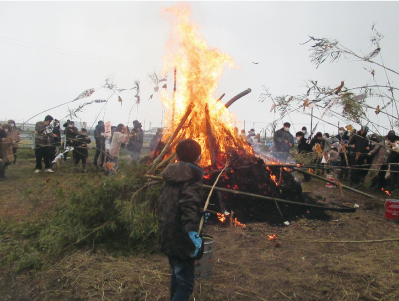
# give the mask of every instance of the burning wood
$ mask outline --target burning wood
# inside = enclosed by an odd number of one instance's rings
[[[249,87],[248,89],[240,93],[228,101],[225,105],[226,108],[228,108],[236,101],[244,96],[248,94],[252,91]]]

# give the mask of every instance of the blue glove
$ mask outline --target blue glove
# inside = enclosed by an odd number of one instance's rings
[[[193,242],[196,248],[194,252],[189,256],[193,258],[197,256],[199,250],[200,250],[202,242],[202,240],[197,232],[193,231],[189,231],[188,234],[190,238]]]

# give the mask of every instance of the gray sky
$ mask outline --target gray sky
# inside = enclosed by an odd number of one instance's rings
[[[72,100],[86,89],[100,87],[107,77],[111,77],[119,88],[132,88],[135,80],[141,80],[141,102],[138,108],[138,119],[148,127],[150,120],[153,126],[161,126],[162,108],[157,94],[149,101],[154,86],[147,78],[148,73],[162,70],[162,59],[166,54],[165,45],[172,27],[161,14],[161,8],[171,6],[180,2],[0,2],[0,84],[1,90],[0,119],[11,118],[21,122],[46,109]],[[200,33],[211,47],[215,47],[233,57],[239,69],[226,69],[217,91],[217,95],[225,94],[224,102],[249,87],[253,91],[230,107],[239,120],[246,121],[246,131],[255,125],[256,133],[279,116],[269,112],[273,103],[258,101],[265,85],[273,95],[296,95],[305,93],[304,80],[318,80],[321,85],[338,86],[343,79],[348,87],[372,83],[372,75],[363,69],[370,66],[364,63],[342,59],[337,63],[325,63],[317,69],[310,63],[308,45],[299,45],[308,40],[308,35],[337,39],[343,45],[359,54],[366,54],[374,50],[368,38],[372,24],[376,23],[377,30],[386,36],[381,43],[381,52],[385,65],[399,71],[399,61],[395,55],[399,48],[398,30],[399,26],[399,2],[191,2],[192,20],[198,24]],[[88,122],[89,128],[97,117],[113,123],[126,123],[134,100],[135,91],[127,91],[120,94],[123,100],[122,107],[115,96],[111,98],[105,110],[100,113],[103,104],[89,105],[79,116],[79,120]],[[292,113],[291,120],[294,125],[291,132],[298,131],[304,125],[310,126],[310,117]],[[67,115],[67,105],[38,116],[31,121],[42,120],[47,113],[59,119]],[[108,98],[108,93],[104,88],[97,91],[89,98],[73,103],[72,107],[89,100]],[[370,111],[371,118],[381,125],[389,127],[387,118]],[[376,71],[376,79],[379,84],[386,84],[387,80],[382,70],[374,67]],[[317,131],[337,132],[335,128],[320,124]],[[388,74],[393,85],[397,84],[399,77]],[[136,117],[137,112],[135,107],[131,114],[129,125]],[[172,92],[172,76],[169,76],[168,91]],[[330,122],[337,124],[337,118],[324,118]],[[371,100],[373,104],[381,104],[376,100]],[[237,124],[241,130],[243,124]]]

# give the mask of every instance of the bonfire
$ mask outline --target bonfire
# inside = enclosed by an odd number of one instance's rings
[[[206,41],[197,31],[197,26],[190,21],[190,12],[187,6],[177,6],[165,10],[176,18],[168,46],[170,51],[165,60],[164,71],[175,69],[175,90],[172,97],[168,97],[167,93],[161,94],[161,99],[167,110],[164,134],[153,156],[152,166],[149,171],[149,175],[154,175],[159,171],[176,160],[175,148],[179,141],[190,138],[195,140],[201,145],[202,151],[200,165],[205,171],[204,184],[213,185],[221,169],[227,166],[218,183],[218,187],[234,190],[235,194],[224,192],[219,189],[211,201],[215,210],[219,212],[218,217],[221,222],[228,220],[237,225],[242,225],[236,218],[246,221],[262,221],[274,218],[286,220],[309,212],[309,208],[285,205],[279,207],[276,201],[288,200],[292,202],[303,203],[302,188],[300,184],[291,173],[291,169],[281,166],[281,163],[270,160],[266,162],[261,158],[255,156],[252,146],[244,139],[239,136],[233,125],[237,118],[227,109],[233,102],[252,91],[248,89],[238,95],[225,104],[216,94],[218,83],[223,73],[223,67],[236,67],[233,58],[217,49],[209,47]],[[260,200],[239,192],[246,192],[267,197],[274,202]],[[234,210],[236,219],[226,218]]]

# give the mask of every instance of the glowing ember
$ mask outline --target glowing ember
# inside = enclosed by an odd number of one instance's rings
[[[384,190],[384,188],[380,189],[388,195],[391,196],[393,195],[387,190]]]
[[[236,185],[234,185],[233,189],[236,190],[238,189],[238,186]]]
[[[237,219],[236,217],[233,221],[233,224],[236,226],[244,227],[245,229],[246,225],[241,223],[240,223]]]
[[[234,126],[235,116],[229,113],[223,102],[217,100],[216,90],[218,86],[218,82],[223,73],[223,66],[226,65],[230,68],[235,67],[233,58],[215,48],[210,48],[205,40],[197,31],[198,26],[189,20],[191,12],[187,4],[181,4],[165,9],[164,13],[175,16],[175,21],[170,20],[173,26],[172,32],[167,46],[169,53],[165,59],[163,71],[165,73],[172,69],[176,68],[177,72],[176,77],[177,89],[173,99],[169,96],[166,90],[159,96],[166,108],[165,123],[167,124],[162,141],[166,142],[175,130],[190,104],[194,104],[194,108],[184,127],[176,139],[185,139],[190,138],[196,140],[201,146],[202,150],[200,166],[205,167],[214,163],[222,167],[227,160],[226,154],[228,150],[232,148],[236,150],[243,149],[247,154],[254,155],[252,147],[238,137],[234,132]],[[212,162],[211,148],[213,150],[218,162]]]
[[[309,173],[313,173],[314,170],[310,168],[308,169]]]
[[[217,213],[217,215],[220,222],[221,220],[222,224],[226,219],[226,215],[224,214]]]
[[[271,175],[271,179],[277,184],[279,183],[276,181],[276,175]]]
[[[275,234],[271,235],[268,235],[268,237],[270,241],[273,240],[277,239],[277,235]]]

